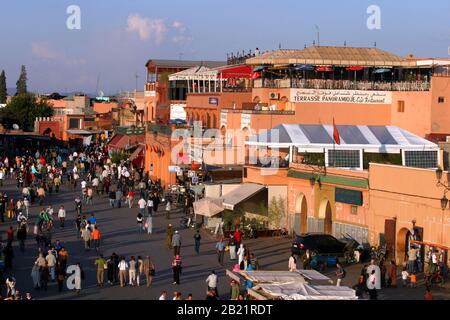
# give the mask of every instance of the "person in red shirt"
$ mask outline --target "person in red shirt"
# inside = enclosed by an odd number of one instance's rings
[[[10,227],[7,231],[7,239],[8,243],[12,242],[14,238],[14,231],[12,226],[10,226]]]
[[[240,230],[238,229],[237,228],[234,234],[234,236],[236,243],[236,247],[239,247],[240,246],[242,234]]]

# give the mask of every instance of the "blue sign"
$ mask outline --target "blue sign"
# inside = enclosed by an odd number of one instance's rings
[[[219,99],[217,98],[210,97],[209,100],[209,104],[212,105],[216,105],[216,107],[219,103]]]
[[[335,191],[335,201],[340,203],[344,203],[353,205],[362,206],[363,204],[363,195],[361,191],[345,189],[340,188],[336,188]]]

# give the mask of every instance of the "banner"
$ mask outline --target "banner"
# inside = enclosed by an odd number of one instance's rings
[[[340,103],[363,104],[392,104],[392,93],[385,91],[373,91],[351,90],[334,90],[312,89],[291,89],[290,98],[290,102],[297,103],[307,102],[314,103]]]

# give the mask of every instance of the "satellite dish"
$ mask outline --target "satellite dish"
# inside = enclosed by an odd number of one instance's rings
[[[19,130],[20,127],[18,126],[20,125],[14,124],[13,125],[13,129],[15,130]]]

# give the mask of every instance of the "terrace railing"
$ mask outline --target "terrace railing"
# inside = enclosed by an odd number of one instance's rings
[[[396,81],[392,82],[368,81],[334,80],[313,79],[264,79],[264,81],[261,80],[255,83],[255,88],[287,88],[310,89],[348,90],[367,90],[390,91],[429,91],[431,87],[431,83],[426,81]]]

